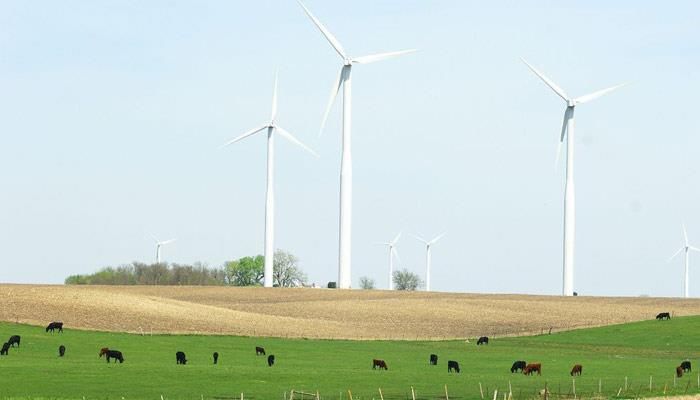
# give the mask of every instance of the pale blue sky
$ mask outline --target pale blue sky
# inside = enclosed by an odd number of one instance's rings
[[[577,109],[577,216],[576,290],[586,295],[681,295],[682,260],[665,261],[682,243],[681,222],[685,220],[692,241],[700,246],[700,194],[697,158],[700,136],[697,106],[700,89],[700,5],[692,1],[513,2],[361,0],[350,2],[309,0],[305,3],[353,55],[418,47],[420,53],[354,69],[354,208],[353,283],[366,274],[386,288],[387,249],[373,244],[405,231],[398,247],[404,267],[424,275],[424,249],[409,233],[431,236],[448,231],[433,252],[432,288],[443,291],[560,294],[563,172],[553,169],[564,104],[518,60],[522,55],[574,96],[625,81],[632,85]],[[202,260],[214,266],[226,260],[263,252],[265,140],[261,135],[220,151],[219,145],[269,118],[274,69],[280,67],[279,122],[322,155],[318,160],[282,140],[277,142],[277,247],[296,253],[312,281],[324,284],[337,279],[337,241],[340,110],[335,106],[323,137],[317,138],[320,117],[341,61],[294,1],[0,1],[0,282],[62,282],[66,275],[134,261],[153,261],[155,248],[147,235],[179,239],[162,251],[166,261],[186,263]],[[700,297],[700,253],[691,262],[691,295]]]

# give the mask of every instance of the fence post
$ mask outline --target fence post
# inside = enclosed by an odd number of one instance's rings
[[[353,398],[350,390],[348,388],[348,392],[349,400],[353,400]]]
[[[574,398],[575,400],[576,398],[576,391],[575,382],[575,378],[572,378],[572,390]]]
[[[481,382],[479,382],[479,386],[481,398],[483,400],[484,398],[483,390]]]
[[[495,389],[494,392],[493,400],[497,400],[498,390],[499,389]]]
[[[415,392],[413,386],[411,386],[412,399],[415,400]]]
[[[652,390],[652,388],[653,376],[650,375],[649,388],[650,393]]]
[[[512,397],[512,387],[510,379],[508,382],[509,390],[509,398]]]
[[[628,378],[629,377],[625,376],[625,382],[624,389],[625,393],[627,392],[628,388]]]
[[[381,388],[379,388],[378,391],[379,391],[380,399],[383,400],[384,400]]]
[[[446,400],[449,400],[449,396],[448,391],[446,383],[444,386],[445,392],[445,396]]]
[[[602,379],[599,379],[598,392],[600,395],[602,392]]]

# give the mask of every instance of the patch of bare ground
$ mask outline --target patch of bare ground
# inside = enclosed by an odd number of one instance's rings
[[[519,335],[572,329],[651,319],[660,311],[670,311],[675,316],[700,315],[700,300],[663,298],[560,297],[556,296],[505,295],[348,290],[211,287],[18,285],[0,284],[0,321],[45,325],[51,321],[63,321],[67,327],[78,329],[146,333],[227,334],[233,335],[341,339],[453,339],[485,335],[492,336]]]

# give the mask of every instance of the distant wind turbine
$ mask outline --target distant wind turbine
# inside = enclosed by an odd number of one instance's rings
[[[560,156],[561,146],[565,137],[567,142],[566,161],[566,175],[564,209],[564,240],[563,263],[563,284],[562,295],[567,296],[572,296],[574,292],[574,269],[575,203],[574,170],[574,110],[577,105],[586,103],[624,86],[625,84],[618,85],[576,98],[571,98],[557,85],[525,60],[521,58],[531,71],[535,73],[541,80],[566,102],[567,106],[564,115],[562,128],[557,153],[557,165]]]
[[[272,104],[272,111],[270,121],[241,135],[238,137],[224,144],[222,147],[230,145],[255,134],[262,131],[267,131],[267,180],[266,193],[265,226],[264,263],[264,287],[273,287],[274,236],[274,133],[276,133],[318,158],[318,154],[298,140],[290,133],[278,125],[276,121],[277,111],[277,91],[278,81],[276,73]]]
[[[169,244],[177,240],[178,239],[171,239],[163,241],[159,241],[154,235],[153,238],[155,240],[156,244],[156,264],[160,264],[161,262],[161,247],[164,245]]]
[[[401,231],[392,241],[388,242],[379,243],[377,244],[388,246],[389,250],[389,268],[388,275],[389,281],[388,279],[388,290],[393,290],[393,261],[394,255],[400,263],[400,259],[398,253],[396,249],[396,244],[401,236]]]
[[[430,283],[431,261],[431,247],[441,239],[445,234],[444,232],[436,237],[429,241],[426,240],[419,236],[413,235],[416,239],[422,242],[426,245],[426,291],[430,291]]]
[[[685,254],[684,287],[684,297],[687,298],[689,297],[689,254],[690,250],[696,251],[700,251],[700,249],[696,247],[689,245],[688,235],[684,223],[683,225],[684,245],[675,253],[669,258],[668,262],[674,259],[677,255],[683,251]]]
[[[297,0],[307,15],[320,31],[343,60],[343,65],[331,91],[330,99],[322,119],[321,128],[322,132],[329,113],[341,86],[343,87],[343,104],[342,151],[340,181],[339,251],[339,267],[338,287],[342,289],[351,288],[351,248],[352,196],[352,165],[351,142],[351,73],[353,64],[368,64],[413,52],[416,50],[408,50],[383,53],[353,58],[348,56],[341,44],[326,28],[306,7],[302,2]]]

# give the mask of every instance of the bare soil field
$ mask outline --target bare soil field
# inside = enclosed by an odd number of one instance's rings
[[[63,321],[68,328],[139,333],[222,334],[249,336],[343,339],[460,339],[481,336],[510,336],[572,329],[651,319],[660,311],[670,311],[675,316],[700,315],[700,300],[692,299],[622,297],[576,297],[405,292],[373,290],[281,289],[220,287],[20,285],[2,284],[0,288],[0,321],[44,325],[52,321]]]

